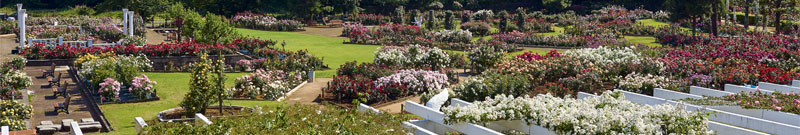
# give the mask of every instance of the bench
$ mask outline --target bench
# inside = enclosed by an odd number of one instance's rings
[[[50,80],[49,81],[49,86],[61,86],[60,80],[62,76],[62,73],[59,73],[57,77],[55,77]]]
[[[66,114],[69,114],[69,107],[71,99],[70,95],[69,97],[68,95],[66,98],[66,101],[62,103],[55,103],[54,106],[54,110],[55,108],[54,112],[58,113],[62,111],[66,112]]]
[[[334,28],[343,27],[344,24],[342,20],[332,20],[326,25],[329,27]]]
[[[50,69],[46,69],[42,70],[43,74],[42,77],[45,78],[49,76],[54,77],[54,74],[56,65],[57,64],[53,63],[52,62],[51,67]]]
[[[67,94],[68,87],[69,89],[69,85],[65,80],[64,85],[63,85],[59,88],[53,88],[53,96],[57,98],[59,96],[64,96],[62,97],[67,98],[68,92]]]

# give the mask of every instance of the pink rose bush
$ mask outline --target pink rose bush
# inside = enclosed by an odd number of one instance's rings
[[[112,78],[106,78],[103,82],[99,84],[100,88],[99,87],[98,92],[100,95],[101,101],[120,101],[119,92],[121,88],[121,83]]]
[[[131,87],[128,89],[131,94],[140,99],[144,99],[149,98],[151,94],[155,93],[155,89],[154,85],[158,83],[155,81],[151,81],[146,75],[142,74],[141,76],[135,77],[133,79],[131,83]]]

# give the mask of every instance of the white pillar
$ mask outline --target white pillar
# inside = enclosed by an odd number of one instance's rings
[[[16,5],[17,7],[17,11],[22,10],[22,9],[23,4],[22,3],[18,3]]]
[[[730,10],[729,4],[729,0],[726,0],[725,11],[729,13],[731,13]],[[726,24],[732,23],[730,22],[730,18],[729,14],[726,14],[725,21],[726,19]]]
[[[133,36],[134,34],[134,19],[133,15],[134,17],[134,11],[129,11],[128,20],[129,31],[128,29],[129,36]]]
[[[25,19],[26,13],[26,9],[20,9],[17,16],[19,32],[19,39],[20,47],[19,49],[21,50],[25,48],[25,44],[26,38],[25,39],[26,29]],[[20,3],[19,5],[21,5]]]
[[[122,21],[123,27],[123,33],[127,33],[128,23],[128,9],[124,8],[126,9],[122,9],[123,11],[123,23]]]

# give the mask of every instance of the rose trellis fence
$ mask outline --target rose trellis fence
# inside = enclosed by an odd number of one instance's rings
[[[17,25],[19,29],[18,37],[19,45],[20,49],[36,44],[44,44],[48,46],[53,46],[65,44],[72,46],[90,47],[93,46],[110,46],[118,44],[116,43],[94,43],[94,41],[90,39],[82,41],[63,41],[63,37],[53,38],[40,39],[30,38],[25,38],[26,34],[26,30],[31,28],[34,26],[27,26],[25,22],[28,17],[26,10],[22,8],[23,4],[17,4]],[[134,12],[127,9],[123,9],[123,16],[122,29],[124,34],[129,36],[133,36],[134,23]],[[53,25],[47,27],[73,28],[79,29],[80,33],[85,33],[83,29],[79,26],[65,25]]]

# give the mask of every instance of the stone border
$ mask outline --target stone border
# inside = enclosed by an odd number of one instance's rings
[[[730,92],[736,93],[751,92],[759,91],[767,93],[771,93],[774,91],[767,90],[763,90],[756,88],[751,88],[744,86],[729,84],[725,84],[724,86],[724,90]]]
[[[147,57],[152,63],[152,71],[166,71],[165,66],[172,62],[174,67],[180,67],[190,63],[199,61],[199,56],[164,56],[154,57],[149,56]],[[58,66],[62,66],[67,65],[71,66],[77,58],[67,59],[54,59],[36,60],[26,59],[28,62],[25,66],[49,66],[54,63]],[[236,54],[230,54],[228,55],[224,55],[225,59],[225,63],[229,65],[235,64],[239,60],[243,59],[247,59],[246,55]],[[218,57],[218,55],[209,55],[208,59],[216,60]]]
[[[257,99],[245,98],[229,98],[226,100],[236,100],[253,101],[282,101],[282,100],[290,95],[303,86],[308,82],[306,81],[304,81],[300,84],[299,84],[292,89],[283,94],[285,95],[281,97],[276,100]]]
[[[792,86],[795,87],[800,87],[800,80],[793,80],[792,82]]]
[[[77,83],[80,82],[84,82],[81,77],[78,77],[77,69],[73,68],[71,65],[68,71],[71,77],[72,77],[73,83],[75,83],[78,85],[78,89],[81,93],[81,98],[82,96],[84,100],[85,98],[87,103],[86,103],[88,110],[92,115],[93,119],[98,120],[102,126],[101,130],[102,132],[106,132],[113,131],[113,129],[102,111],[99,107],[99,106],[93,97],[89,89],[87,88],[86,83]]]
[[[800,92],[800,87],[796,87],[784,85],[777,84],[765,82],[759,82],[758,84],[759,88],[769,90],[781,92],[785,93],[794,92]]]
[[[157,117],[159,122],[182,122],[193,121],[197,119],[198,118],[192,118],[172,119],[164,119],[162,118],[163,116],[166,112],[175,111],[176,111],[183,108],[181,107],[176,107],[161,111],[155,116]],[[249,107],[248,107],[232,105],[223,105],[224,108],[244,109],[253,109]],[[212,105],[207,108],[207,109],[216,108],[220,107],[217,105]],[[216,118],[215,116],[211,116],[211,118]],[[230,115],[233,116],[240,116],[238,115]],[[231,117],[229,116],[222,116],[225,117]]]

